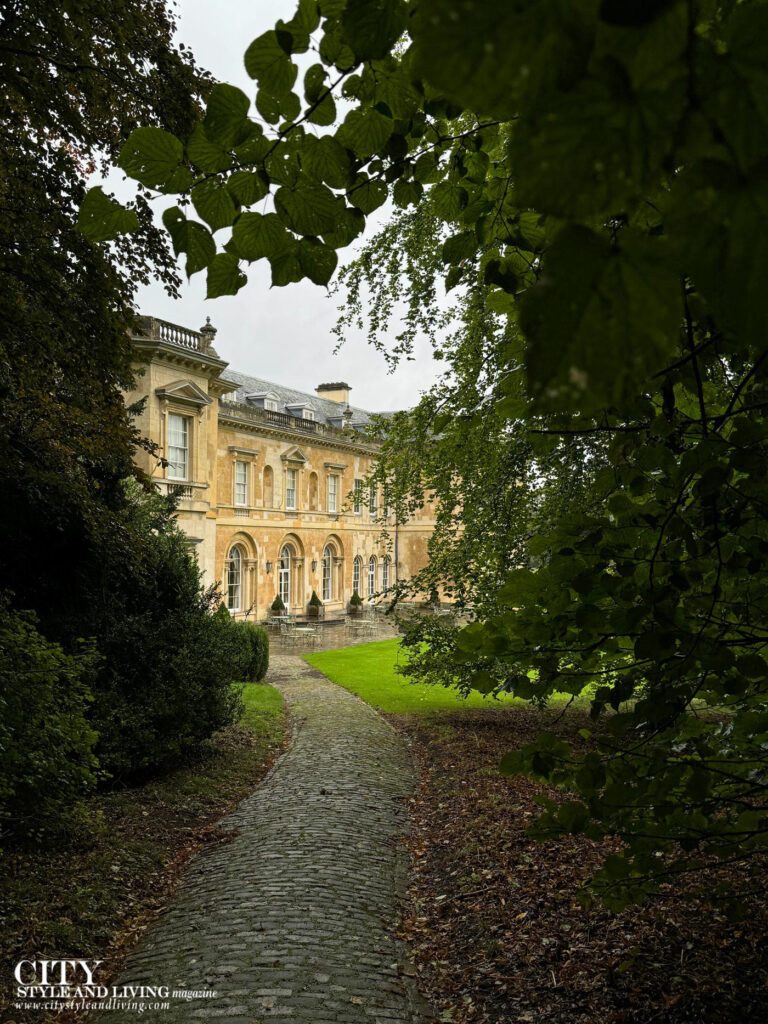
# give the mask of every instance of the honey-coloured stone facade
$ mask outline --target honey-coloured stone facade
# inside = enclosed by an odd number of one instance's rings
[[[315,396],[231,371],[213,348],[215,329],[208,324],[196,332],[146,316],[132,337],[137,367],[136,388],[125,397],[129,405],[144,399],[136,423],[142,434],[157,445],[156,455],[141,451],[136,460],[162,491],[181,488],[177,519],[195,551],[207,584],[217,582],[233,616],[264,620],[278,592],[293,615],[305,615],[313,590],[322,599],[327,615],[344,611],[355,588],[363,599],[379,599],[387,589],[424,566],[433,523],[427,505],[405,524],[386,512],[380,487],[373,495],[365,482],[376,462],[377,448],[360,432],[371,414],[349,405],[349,386],[343,382],[319,385]]]

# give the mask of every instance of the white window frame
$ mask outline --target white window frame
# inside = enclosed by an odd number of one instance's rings
[[[331,601],[333,593],[333,552],[330,545],[326,545],[323,552],[322,567],[322,589],[323,601]]]
[[[369,557],[368,564],[368,591],[367,595],[369,598],[374,596],[376,592],[376,559],[373,555]]]
[[[292,550],[289,544],[285,544],[281,550],[280,555],[278,575],[278,592],[287,610],[290,609],[291,589],[291,572]]]
[[[335,474],[330,474],[328,477],[328,511],[333,513],[338,512],[339,475]]]
[[[278,402],[273,399],[265,399],[264,405],[265,411],[269,411],[278,412]]]
[[[369,510],[371,516],[375,516],[377,511],[378,503],[378,490],[377,485],[371,484],[369,488]]]
[[[286,468],[286,501],[285,506],[287,510],[297,510],[298,471],[296,469]]]
[[[248,463],[237,459],[234,463],[234,502],[235,506],[242,507],[248,506]]]
[[[355,479],[353,487],[353,510],[355,515],[361,515],[362,511],[363,495],[363,479]]]
[[[382,563],[382,591],[385,595],[389,592],[390,576],[390,560],[389,556],[385,556]]]
[[[242,610],[242,587],[243,575],[242,571],[243,561],[243,556],[239,545],[234,545],[230,550],[227,562],[227,607],[231,614]]]
[[[360,596],[362,569],[362,556],[356,555],[353,561],[353,576],[352,580],[353,586],[353,592],[357,592],[358,596]]]
[[[177,413],[168,413],[167,422],[168,441],[167,446],[167,478],[173,480],[189,480],[190,457],[191,418]],[[173,428],[177,423],[181,425],[183,431],[180,435],[174,433]],[[181,466],[182,471],[180,476],[176,471],[175,466]],[[181,459],[173,457],[173,453],[181,453]],[[182,440],[182,444],[173,443],[175,439]]]
[[[315,421],[315,414],[313,410],[306,408],[302,410],[302,418],[306,420]]]

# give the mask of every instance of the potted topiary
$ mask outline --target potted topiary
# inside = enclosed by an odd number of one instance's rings
[[[323,614],[324,608],[323,604],[314,590],[313,590],[311,598],[308,605],[308,616],[318,618]]]
[[[354,617],[360,617],[362,614],[362,609],[363,601],[356,589],[354,591],[349,601],[349,614]]]
[[[285,605],[282,599],[278,593],[270,607],[270,609],[273,615],[277,616],[285,613]]]

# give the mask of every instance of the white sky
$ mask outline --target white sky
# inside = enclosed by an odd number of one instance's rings
[[[248,269],[249,284],[236,295],[205,300],[205,273],[198,274],[183,284],[179,301],[170,300],[160,285],[139,288],[137,298],[141,311],[195,329],[200,327],[208,315],[218,331],[214,347],[233,369],[310,392],[321,382],[345,380],[352,386],[352,403],[375,411],[412,406],[434,378],[437,367],[426,344],[417,349],[415,362],[405,362],[390,376],[383,357],[368,346],[363,337],[351,338],[337,355],[333,354],[335,339],[330,330],[336,320],[339,298],[331,299],[324,288],[305,282],[271,289],[269,266],[263,259]],[[178,40],[191,48],[199,65],[211,72],[216,79],[238,85],[254,100],[255,86],[243,68],[243,53],[252,39],[272,26],[278,18],[291,18],[296,0],[179,0],[177,7],[179,27]],[[355,245],[339,252],[341,261],[348,258],[355,250]]]

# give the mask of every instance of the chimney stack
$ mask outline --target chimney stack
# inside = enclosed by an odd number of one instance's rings
[[[327,399],[332,401],[349,405],[349,394],[351,390],[350,386],[344,382],[337,382],[333,383],[326,383],[318,385],[315,390],[319,398]]]

